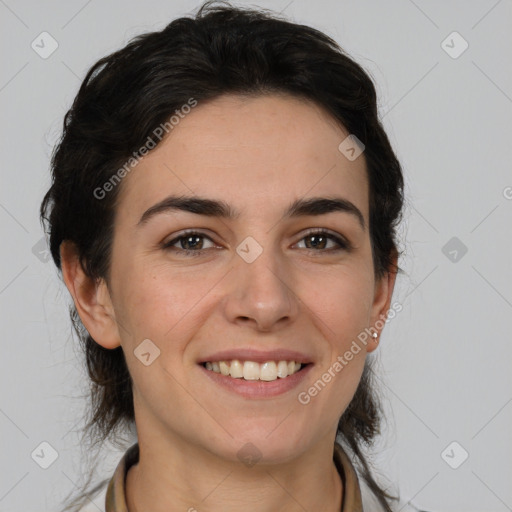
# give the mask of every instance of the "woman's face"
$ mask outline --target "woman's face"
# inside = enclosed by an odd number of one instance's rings
[[[273,95],[250,98],[227,96],[194,107],[153,151],[146,155],[124,179],[116,215],[111,266],[110,297],[116,322],[111,327],[122,346],[133,381],[138,435],[180,440],[231,461],[252,453],[266,461],[282,461],[325,440],[332,444],[339,418],[355,394],[367,353],[375,348],[374,340],[363,344],[357,338],[388,309],[393,285],[392,278],[375,282],[368,226],[369,200],[364,155],[350,160],[337,148],[349,134],[316,106],[291,97]],[[223,204],[234,216],[219,215],[220,208],[206,208],[202,203],[191,203],[187,211],[164,201],[172,196],[205,199]],[[338,199],[353,205],[348,208],[301,208],[287,216],[291,204],[314,199]],[[209,370],[201,363],[225,361],[218,369],[246,372],[247,380]],[[276,370],[295,370],[290,359],[308,364],[292,376],[274,378]],[[271,362],[260,366],[243,361]],[[250,380],[251,376],[270,380]],[[323,234],[307,233],[312,229]]]

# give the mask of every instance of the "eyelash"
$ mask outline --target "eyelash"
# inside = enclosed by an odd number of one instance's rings
[[[310,252],[317,253],[336,253],[340,251],[350,251],[352,248],[351,244],[346,240],[325,230],[319,229],[312,229],[306,233],[299,241],[300,242],[307,237],[315,235],[323,235],[327,238],[336,242],[340,247],[336,248],[316,250],[317,249],[304,249]],[[191,230],[183,232],[180,236],[175,238],[170,241],[163,244],[162,248],[165,250],[171,250],[174,252],[187,256],[197,257],[203,255],[204,250],[198,249],[197,250],[181,249],[172,246],[181,240],[193,235],[205,238],[213,242],[213,240],[208,236],[200,232]]]

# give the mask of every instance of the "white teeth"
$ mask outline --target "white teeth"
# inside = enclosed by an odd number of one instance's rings
[[[242,378],[243,376],[243,365],[237,360],[233,360],[231,363],[229,373],[231,377],[236,378]]]
[[[245,361],[243,367],[243,378],[246,380],[258,380],[260,377],[260,371],[259,364],[255,362],[249,361]]]
[[[230,361],[205,362],[206,369],[234,378],[242,378],[246,380],[252,380],[273,381],[279,378],[284,378],[297,372],[301,367],[300,363],[293,361],[268,361],[262,364],[251,361],[245,361],[234,360]]]
[[[267,381],[271,381],[276,380],[278,376],[282,378],[287,376],[287,374],[283,376],[283,375],[278,375],[277,371],[277,367],[275,362],[271,361],[272,362],[267,362],[261,365],[260,374],[260,380]],[[287,363],[281,360],[281,364],[282,362]]]
[[[278,377],[283,378],[287,376],[289,374],[288,369],[288,363],[285,361],[279,361],[279,362],[276,369],[277,375]]]
[[[219,362],[220,372],[221,374],[226,376],[229,375],[230,369],[230,368],[226,362],[225,361],[221,361]]]

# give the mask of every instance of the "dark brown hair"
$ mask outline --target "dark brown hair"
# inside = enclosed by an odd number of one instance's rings
[[[228,4],[208,1],[201,6],[196,16],[175,19],[162,30],[137,36],[123,48],[101,59],[90,68],[64,121],[62,137],[54,149],[51,162],[52,183],[41,204],[41,222],[48,225],[50,250],[57,268],[61,270],[60,245],[65,239],[74,243],[85,273],[92,278],[109,280],[110,256],[115,209],[122,183],[99,199],[96,194],[146,141],[154,131],[192,98],[199,103],[227,94],[257,95],[277,93],[290,94],[319,105],[365,145],[364,155],[369,181],[369,229],[376,278],[401,270],[391,262],[398,253],[396,231],[403,209],[403,178],[401,168],[378,116],[375,86],[368,74],[329,37],[314,28],[290,22],[265,9],[235,8]],[[75,308],[71,306],[71,318],[84,352],[91,383],[90,419],[85,427],[93,443],[101,443],[134,426],[132,383],[121,347],[108,351],[94,341],[84,328]],[[363,452],[364,445],[370,446],[380,430],[381,406],[372,384],[371,358],[368,358],[359,385],[351,402],[339,421],[338,437],[356,455],[360,473],[385,509],[391,511],[389,502],[395,500],[376,483]]]

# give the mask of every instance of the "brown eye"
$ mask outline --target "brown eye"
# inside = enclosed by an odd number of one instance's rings
[[[191,232],[186,232],[166,243],[161,247],[165,250],[171,250],[175,253],[196,256],[200,256],[204,248],[204,240],[209,240],[213,245],[213,241],[207,236],[199,232],[189,231]],[[175,247],[176,243],[180,246]],[[206,247],[207,249],[212,247]]]
[[[305,249],[318,252],[328,252],[342,250],[347,250],[351,247],[344,239],[324,230],[310,231],[306,236],[303,237],[299,243],[305,240]],[[335,246],[328,247],[330,242],[332,246],[332,242],[334,242]]]

